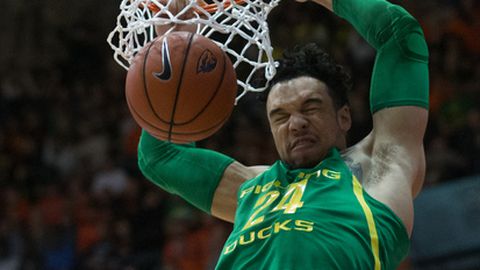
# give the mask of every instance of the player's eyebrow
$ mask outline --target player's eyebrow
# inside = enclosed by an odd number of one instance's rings
[[[284,110],[281,108],[276,108],[269,112],[269,116],[270,118],[275,115],[277,114],[281,114]]]
[[[304,101],[302,105],[303,106],[309,105],[311,104],[315,104],[320,105],[324,103],[322,99],[317,97],[313,97],[315,98],[310,98]]]

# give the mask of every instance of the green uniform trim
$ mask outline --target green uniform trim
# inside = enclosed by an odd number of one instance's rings
[[[379,239],[375,222],[375,219],[372,213],[372,211],[365,199],[363,190],[362,186],[356,177],[352,174],[353,193],[354,191],[355,196],[360,204],[365,215],[368,226],[370,237],[370,242],[373,258],[374,256],[374,270],[381,270],[381,264],[379,252]]]
[[[403,8],[383,0],[333,0],[333,9],[336,14],[350,22],[367,42],[377,50],[376,58],[371,81],[370,100],[371,112],[374,113],[384,108],[400,106],[416,106],[428,109],[429,90],[428,56],[428,49],[423,32],[418,22]]]
[[[153,137],[145,131],[142,131],[138,148],[138,165],[143,174],[152,182],[166,191],[178,195],[196,207],[210,214],[213,197],[216,189],[220,181],[227,166],[233,162],[233,159],[217,152],[205,149],[196,148],[192,145],[179,145],[159,140]]]

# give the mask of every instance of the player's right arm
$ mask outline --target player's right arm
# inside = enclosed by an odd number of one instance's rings
[[[158,186],[170,193],[178,195],[199,209],[223,220],[233,223],[237,205],[237,193],[241,184],[247,180],[253,178],[265,170],[267,166],[248,167],[222,154],[206,149],[196,148],[191,145],[180,145],[158,140],[143,130],[138,148],[138,165],[145,177]],[[167,30],[196,32],[196,25],[170,25],[157,25],[155,29],[158,36],[163,35]],[[176,14],[185,8],[187,0],[173,0],[168,7],[171,14]],[[194,16],[192,12],[185,12],[184,19]],[[159,0],[162,4],[167,5],[167,0]],[[204,0],[195,0],[200,4],[204,4]]]
[[[205,149],[197,148],[191,145],[179,145],[159,140],[153,137],[145,131],[142,132],[138,148],[138,166],[146,178],[169,193],[178,195],[196,207],[214,216],[233,223],[237,204],[237,195],[238,189],[243,182],[254,177],[267,167],[247,167],[220,153]]]

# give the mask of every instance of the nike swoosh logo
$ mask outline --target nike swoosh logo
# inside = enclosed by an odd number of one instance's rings
[[[153,75],[157,78],[161,80],[169,80],[171,77],[171,71],[172,69],[170,59],[169,49],[168,47],[167,38],[164,38],[163,42],[162,43],[162,61],[163,71],[161,72],[153,72]]]

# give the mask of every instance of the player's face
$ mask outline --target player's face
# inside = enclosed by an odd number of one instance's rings
[[[276,147],[281,159],[293,168],[306,168],[315,166],[323,159],[332,147],[345,148],[345,136],[351,124],[349,108],[345,106],[337,110],[329,93],[326,84],[314,78],[303,76],[274,85],[269,94],[267,102],[267,112],[270,125]]]

